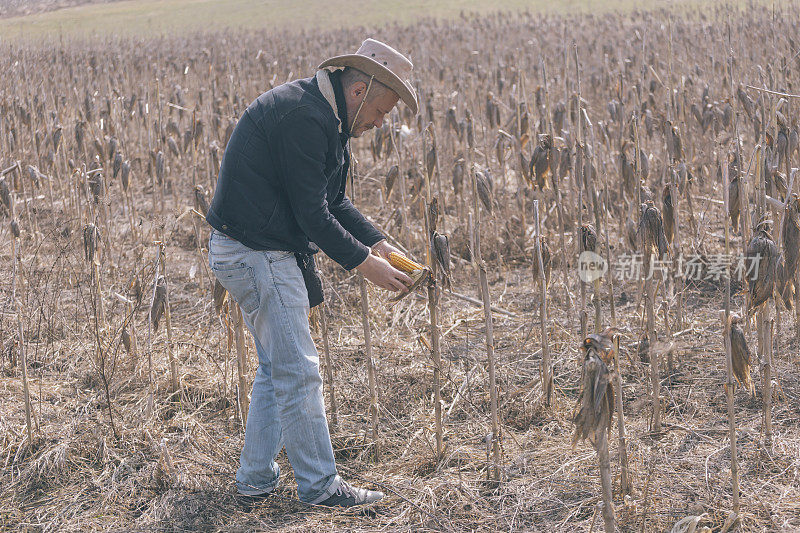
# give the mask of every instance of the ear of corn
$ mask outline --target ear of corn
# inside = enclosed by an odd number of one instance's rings
[[[583,347],[586,351],[581,378],[581,389],[573,421],[576,427],[573,437],[573,447],[577,442],[588,438],[593,444],[597,441],[599,431],[610,431],[614,408],[614,389],[611,381],[612,372],[597,351],[591,339],[586,339]]]
[[[616,328],[610,327],[598,334],[590,334],[583,342],[581,347],[585,352],[581,381],[581,389],[576,407],[576,413],[573,420],[576,426],[573,438],[573,446],[580,440],[589,439],[595,446],[598,441],[600,431],[610,431],[614,410],[614,390],[612,382],[613,371],[612,366],[615,347],[614,338],[617,333]]]
[[[129,333],[124,326],[121,334],[122,342],[127,354],[130,355],[132,354],[132,344],[131,337]]]
[[[750,370],[751,359],[752,355],[747,344],[744,334],[738,325],[739,319],[733,319],[729,333],[730,337],[732,370],[734,375],[737,380],[748,392],[751,396],[755,395],[755,388],[751,377]]]
[[[669,252],[669,247],[664,230],[663,219],[660,212],[650,199],[642,204],[641,209],[641,218],[638,231],[641,242],[643,247],[642,251],[656,252],[658,257],[662,257]]]
[[[11,213],[11,208],[12,202],[10,189],[7,182],[5,177],[0,177],[0,206],[3,209],[0,209],[0,213],[5,212]]]
[[[757,227],[747,249],[746,260],[753,264],[757,261],[758,267],[757,278],[747,277],[748,287],[751,295],[748,313],[752,314],[764,304],[773,296],[780,253],[768,230],[768,225],[762,221]]]
[[[588,251],[595,252],[597,243],[597,234],[592,224],[583,224],[580,229],[580,247],[581,251]]]
[[[395,268],[408,274],[425,268],[424,266],[412,260],[401,254],[394,252],[390,252],[389,257],[389,263]]]
[[[398,165],[393,165],[389,170],[386,176],[385,183],[385,191],[386,201],[390,198],[394,185],[399,174],[399,169]]]
[[[403,292],[389,300],[393,302],[399,301],[425,283],[430,279],[431,269],[414,261],[401,254],[394,252],[390,252],[388,259],[389,263],[394,267],[409,275],[412,280],[412,284],[407,291]]]
[[[164,314],[166,306],[166,300],[167,292],[166,281],[163,275],[160,275],[157,280],[155,293],[152,302],[150,312],[150,318],[155,332],[158,331],[160,319]]]
[[[428,207],[428,215],[429,229],[431,232],[435,232],[437,228],[438,218],[439,217],[438,200],[434,195]]]
[[[426,155],[426,170],[429,180],[433,175],[435,169],[436,161],[436,148],[437,147],[433,146]]]

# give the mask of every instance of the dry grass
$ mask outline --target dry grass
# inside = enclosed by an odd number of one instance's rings
[[[556,329],[552,335],[557,404],[547,412],[536,404],[539,363],[530,346],[521,344],[528,320],[496,320],[497,344],[503,428],[503,482],[496,491],[486,485],[488,398],[479,326],[460,326],[444,339],[444,399],[446,407],[472,367],[468,392],[445,426],[446,458],[438,465],[432,463],[434,452],[430,366],[412,337],[424,324],[422,300],[410,302],[413,326],[402,335],[383,334],[376,344],[380,393],[382,463],[369,461],[369,398],[358,321],[339,323],[333,333],[334,376],[339,392],[339,429],[333,433],[337,459],[346,478],[385,489],[390,495],[373,516],[313,508],[297,502],[288,462],[281,456],[284,481],[276,497],[248,514],[232,499],[231,484],[243,438],[232,397],[220,397],[220,373],[201,347],[215,348],[222,341],[208,305],[182,318],[180,360],[189,371],[182,376],[184,397],[177,405],[161,400],[169,394],[168,362],[159,363],[158,409],[151,420],[142,416],[148,384],[134,373],[116,385],[115,406],[122,432],[117,442],[108,435],[100,387],[84,367],[79,346],[60,358],[74,361],[60,371],[38,368],[32,385],[42,437],[33,450],[17,450],[23,440],[21,390],[16,379],[4,376],[3,459],[7,460],[2,491],[3,523],[10,531],[26,524],[35,530],[91,530],[112,529],[185,531],[203,529],[242,530],[276,528],[287,531],[332,530],[510,530],[573,531],[590,523],[599,494],[597,463],[589,443],[570,448],[572,409],[579,378],[573,332]],[[687,515],[709,512],[708,525],[720,527],[729,510],[729,459],[725,439],[724,361],[720,353],[718,323],[703,318],[722,301],[690,294],[687,316],[696,325],[682,337],[688,341],[679,352],[681,370],[665,390],[667,435],[655,440],[648,435],[646,372],[631,349],[624,350],[624,389],[633,495],[626,505],[617,499],[619,523],[626,529],[637,529],[645,516],[643,488],[649,484],[646,530],[663,530]],[[760,443],[760,405],[741,390],[737,395],[745,531],[790,530],[798,526],[797,462],[800,438],[795,416],[800,398],[797,363],[783,356],[775,366],[786,398],[775,406],[775,448],[768,454]],[[495,295],[509,289],[503,306],[520,311],[526,308],[523,296],[513,294],[525,277],[510,272],[493,286]],[[445,306],[444,325],[472,315],[474,325],[480,318],[451,303]],[[165,438],[176,472],[167,472],[158,445]],[[616,440],[611,441],[612,470],[618,473]],[[189,292],[179,299],[186,308],[198,295]],[[386,323],[389,314],[373,313],[376,324]],[[795,352],[797,343],[785,345],[786,354]],[[343,283],[335,288],[347,292],[352,284]]]

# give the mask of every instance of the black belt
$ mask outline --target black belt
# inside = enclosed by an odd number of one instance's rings
[[[309,301],[309,307],[312,308],[320,304],[324,301],[324,296],[321,279],[315,265],[314,254],[296,253],[295,256],[297,264],[301,271],[307,292]]]

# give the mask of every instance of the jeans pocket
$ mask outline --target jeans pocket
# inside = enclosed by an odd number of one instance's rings
[[[280,256],[276,259],[270,261],[271,272],[277,293],[283,305],[287,307],[309,307],[308,295],[302,273],[296,262],[295,256],[292,252],[287,256]]]
[[[236,262],[234,263],[214,263],[211,268],[217,278],[223,286],[240,306],[244,312],[251,313],[258,309],[260,302],[260,298],[253,270],[253,268],[243,263]]]

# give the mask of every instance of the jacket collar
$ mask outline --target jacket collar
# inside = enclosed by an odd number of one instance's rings
[[[341,132],[343,136],[343,144],[350,138],[350,131],[348,125],[348,120],[346,102],[343,89],[340,78],[342,71],[335,71],[330,76],[331,82],[333,89],[338,110],[338,115],[341,122]]]
[[[337,124],[341,142],[343,146],[347,143],[350,137],[350,133],[347,124],[347,117],[346,102],[340,80],[341,71],[330,69],[322,69],[317,72],[315,76],[319,90],[332,109],[337,120]]]

